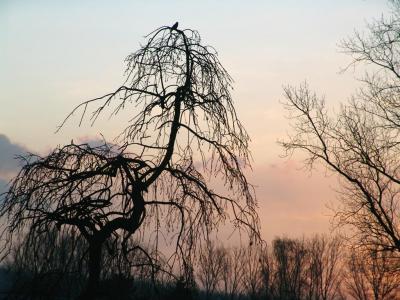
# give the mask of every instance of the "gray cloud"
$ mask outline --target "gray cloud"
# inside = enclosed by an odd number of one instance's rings
[[[22,146],[12,142],[6,135],[0,133],[0,194],[6,192],[8,183],[10,179],[14,177],[22,166],[21,162],[16,157],[20,155],[26,155],[30,150]],[[96,147],[100,146],[104,144],[104,140],[98,138],[88,137],[79,137],[76,142],[77,144],[84,143],[88,143],[91,147]],[[45,155],[49,153],[44,153]],[[0,198],[1,201],[1,195]]]
[[[16,157],[20,155],[24,155],[32,151],[22,146],[12,142],[6,135],[0,133],[0,179],[8,180],[16,174],[16,173],[22,166],[20,162]],[[104,144],[104,140],[94,137],[87,137],[79,137],[74,143],[79,144],[86,143],[93,147],[98,147]],[[110,146],[117,147],[113,144],[109,143]],[[49,153],[42,153],[43,155],[47,155]],[[50,150],[47,151],[50,152]]]
[[[15,158],[19,155],[25,154],[27,151],[25,148],[17,144],[11,142],[9,138],[5,134],[0,134],[0,176],[16,172],[20,166],[19,161]]]
[[[74,139],[74,143],[79,144],[87,144],[91,147],[103,147],[106,142],[109,148],[110,147],[115,150],[119,148],[121,146],[113,142],[107,141],[105,139],[97,137],[89,136],[81,136],[75,141]]]
[[[5,193],[7,191],[7,187],[8,181],[4,180],[0,178],[0,202],[1,202],[4,195],[2,194]]]

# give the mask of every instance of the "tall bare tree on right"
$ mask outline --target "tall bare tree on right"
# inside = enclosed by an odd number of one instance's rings
[[[341,43],[343,51],[352,57],[351,67],[361,65],[368,68],[362,80],[363,86],[348,102],[342,105],[338,113],[333,116],[329,115],[323,98],[319,97],[305,84],[299,87],[285,87],[286,107],[292,120],[293,134],[286,140],[281,143],[289,155],[298,150],[306,154],[305,165],[311,168],[317,163],[321,163],[340,178],[341,188],[340,194],[341,204],[337,211],[336,218],[339,225],[351,225],[354,229],[359,242],[368,246],[378,247],[382,250],[400,250],[400,119],[400,1],[391,1],[392,13],[390,17],[383,17],[369,24],[365,33],[358,33]]]
[[[353,299],[360,300],[375,299],[373,300],[400,299],[400,274],[398,271],[398,266],[399,256],[387,252],[383,252],[376,248],[365,249],[359,248],[352,248],[346,260],[346,268],[345,285],[347,292]]]

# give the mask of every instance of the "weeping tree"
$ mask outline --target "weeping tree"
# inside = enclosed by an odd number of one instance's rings
[[[12,182],[0,209],[0,215],[7,226],[1,237],[6,241],[4,254],[15,244],[17,236],[24,234],[29,241],[28,252],[38,246],[38,237],[49,234],[53,228],[65,234],[76,229],[87,243],[87,250],[84,254],[87,261],[88,279],[80,298],[94,298],[102,272],[104,254],[119,252],[123,254],[129,266],[149,264],[151,272],[164,271],[168,274],[178,272],[183,276],[193,275],[192,262],[198,248],[218,226],[230,221],[236,229],[247,231],[251,238],[259,238],[259,224],[253,190],[243,171],[249,164],[248,135],[238,119],[230,93],[232,80],[217,58],[217,52],[211,47],[202,45],[198,32],[189,29],[181,30],[175,25],[171,27],[164,26],[150,33],[144,46],[127,57],[126,82],[114,91],[82,103],[67,116],[60,128],[75,114],[80,115],[80,122],[94,122],[108,110],[114,116],[125,110],[132,109],[132,118],[112,145],[106,144],[96,147],[86,144],[71,144],[59,147],[45,157],[30,155],[25,158],[24,166]],[[138,257],[131,253],[142,253]]]

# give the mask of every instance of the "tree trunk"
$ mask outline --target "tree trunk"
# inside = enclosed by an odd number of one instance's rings
[[[88,299],[88,300],[92,299],[96,299],[99,295],[99,290],[98,292],[101,269],[102,247],[102,243],[98,242],[90,242],[89,247],[89,258],[88,267],[89,275],[88,280],[86,286],[83,290],[78,298],[80,300]]]

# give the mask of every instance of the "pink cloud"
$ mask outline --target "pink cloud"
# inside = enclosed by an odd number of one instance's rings
[[[335,177],[325,177],[324,172],[316,170],[311,175],[307,170],[301,169],[302,164],[292,160],[288,161],[283,161],[272,163],[274,164],[255,165],[253,173],[249,175],[249,179],[256,187],[256,192],[259,205],[259,213],[261,221],[263,235],[267,240],[271,240],[275,236],[279,235],[300,236],[304,234],[320,233],[329,232],[330,228],[330,222],[332,218],[332,211],[326,207],[330,204],[337,202],[333,188],[338,185]]]

